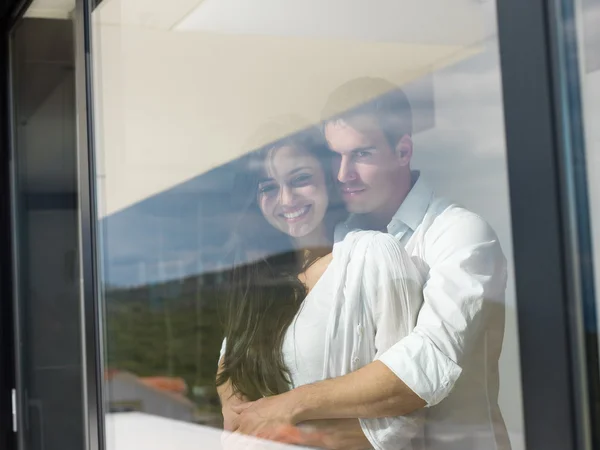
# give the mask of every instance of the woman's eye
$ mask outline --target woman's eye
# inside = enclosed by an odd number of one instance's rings
[[[312,179],[312,175],[308,174],[303,174],[293,179],[293,182],[292,182],[294,186],[301,186],[305,185]]]
[[[277,187],[274,185],[265,185],[263,186],[259,186],[258,191],[259,195],[266,195],[271,194],[276,191]]]

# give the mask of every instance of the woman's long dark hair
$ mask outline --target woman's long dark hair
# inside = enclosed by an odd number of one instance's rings
[[[283,362],[282,345],[286,331],[292,322],[307,294],[307,288],[298,278],[319,256],[309,249],[295,249],[290,237],[267,223],[259,209],[257,199],[258,181],[265,166],[265,161],[274,150],[286,146],[305,150],[320,161],[324,171],[329,193],[329,205],[324,219],[328,234],[333,240],[333,228],[345,211],[335,192],[331,169],[331,154],[318,130],[310,128],[267,145],[247,156],[242,166],[242,181],[235,191],[247,194],[233,242],[236,252],[244,256],[245,262],[233,266],[223,311],[225,336],[227,340],[226,350],[217,379],[218,386],[230,380],[234,394],[240,394],[252,400],[288,391],[291,382],[288,370]]]

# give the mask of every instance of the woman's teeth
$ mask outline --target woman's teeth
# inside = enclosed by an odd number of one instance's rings
[[[294,212],[288,213],[283,213],[284,218],[289,220],[297,218],[308,212],[309,206],[306,206]]]

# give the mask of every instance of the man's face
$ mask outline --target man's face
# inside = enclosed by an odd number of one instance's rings
[[[406,171],[407,162],[399,156],[397,151],[391,147],[375,119],[365,116],[346,120],[340,119],[327,123],[325,129],[325,136],[331,150],[337,154],[333,169],[339,183],[340,190],[349,212],[358,214],[375,213],[386,210],[386,206],[397,195],[398,177]]]

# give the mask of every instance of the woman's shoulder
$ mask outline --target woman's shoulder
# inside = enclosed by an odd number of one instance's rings
[[[391,259],[397,259],[405,251],[400,242],[391,234],[378,231],[364,230],[356,230],[348,233],[343,240],[335,244],[333,253],[334,257],[346,257],[355,260],[359,258],[372,262],[377,261],[388,261]]]
[[[392,235],[386,232],[367,230],[356,230],[348,233],[341,242],[342,246],[354,248],[362,247],[366,250],[381,250],[385,251],[386,248],[402,248],[400,241]]]
[[[398,239],[389,233],[374,231],[361,231],[351,231],[340,243],[342,245],[336,250],[334,246],[334,260],[339,254],[341,260],[345,260],[347,264],[354,266],[360,266],[365,279],[394,278],[412,278],[420,280],[421,276],[415,266],[410,256]]]

